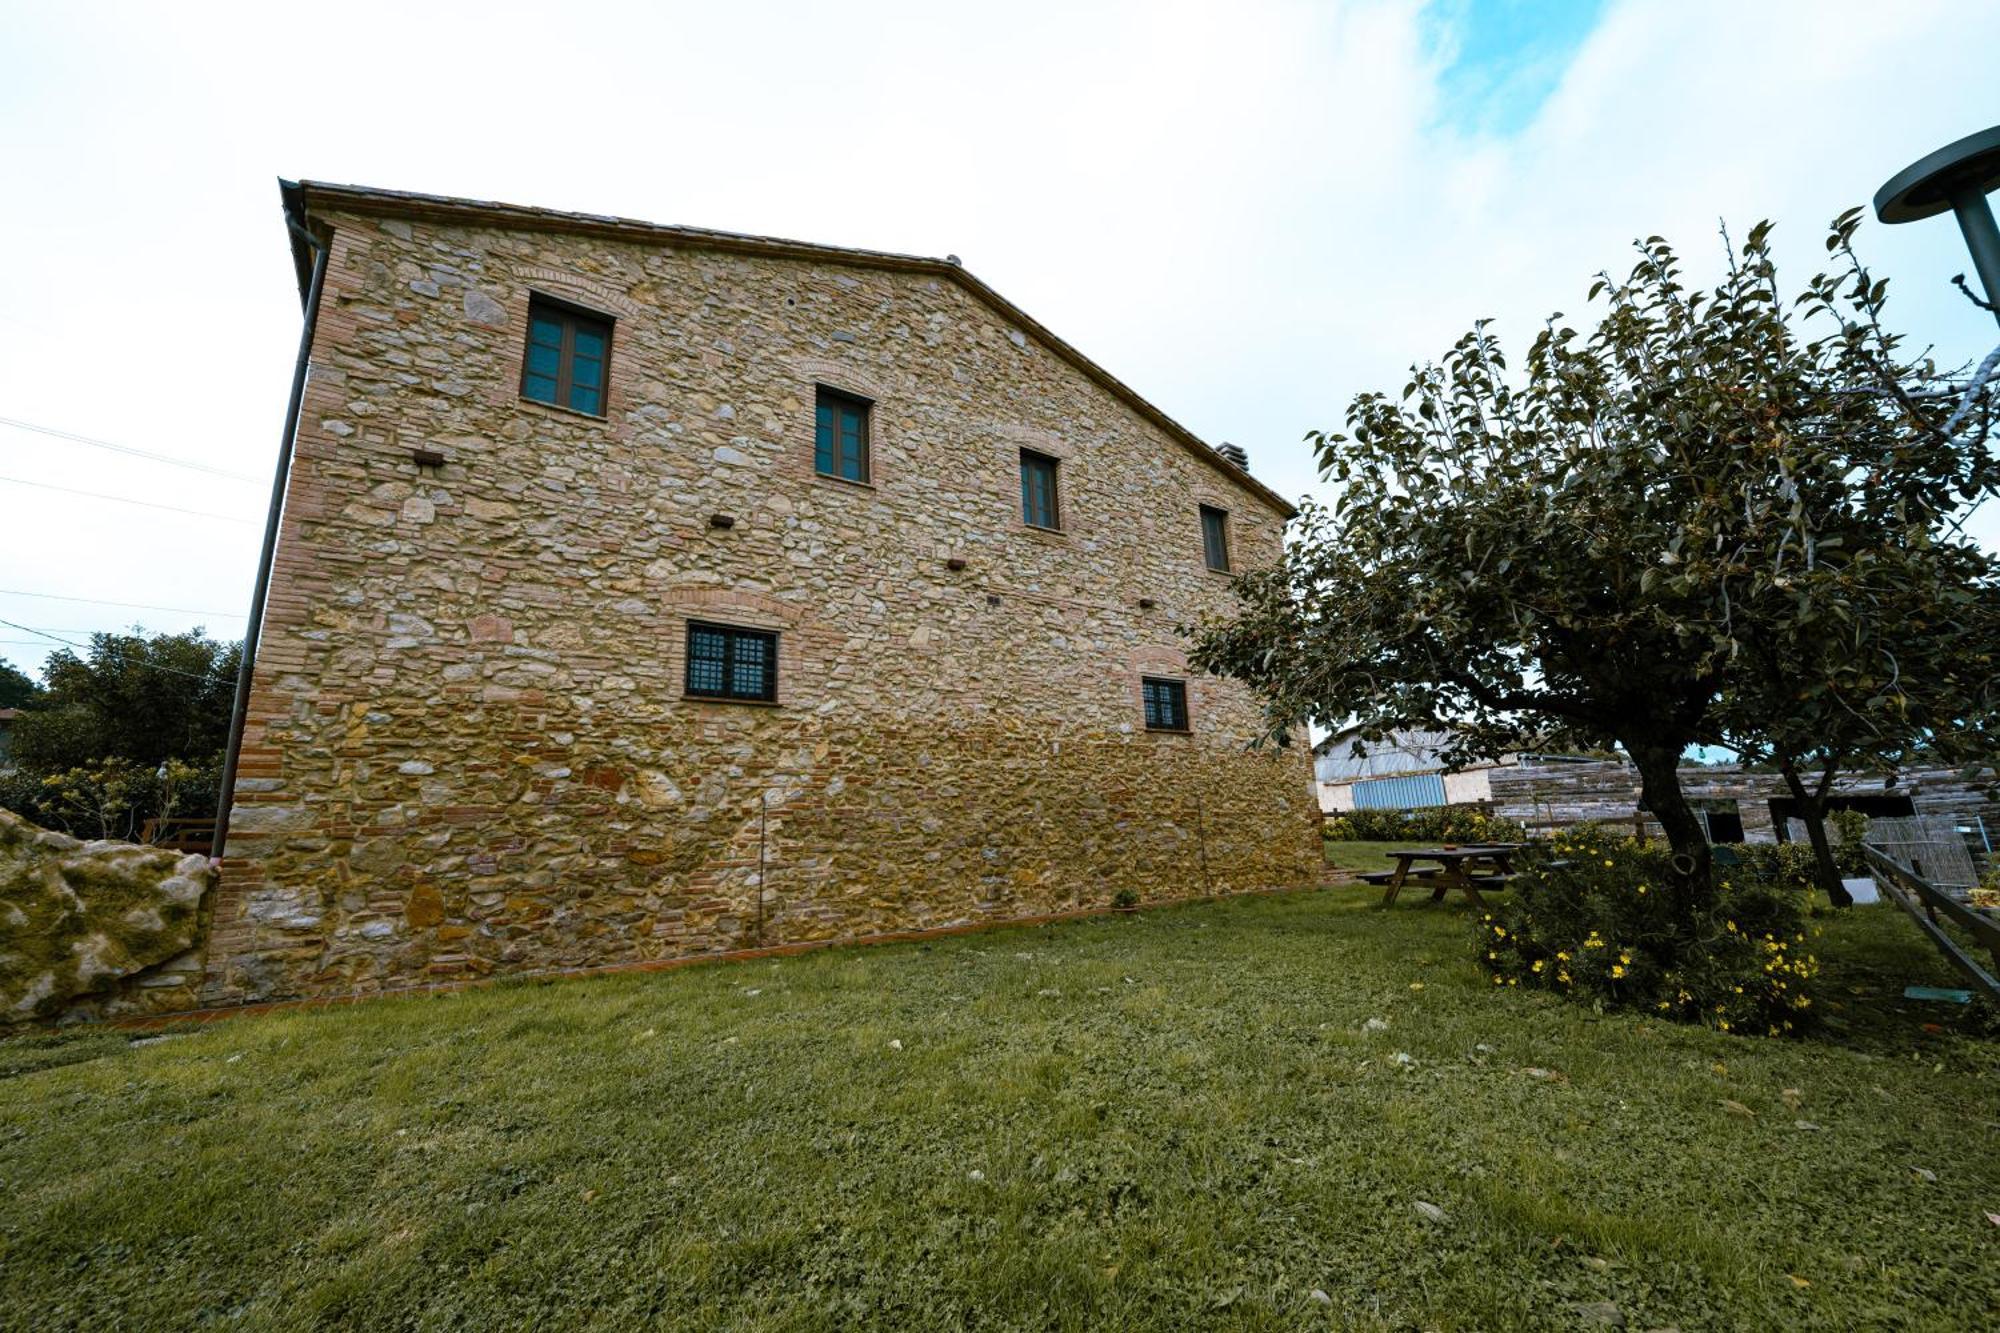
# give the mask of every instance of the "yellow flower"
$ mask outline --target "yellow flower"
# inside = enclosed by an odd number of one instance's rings
[[[1648,891],[1647,886],[1642,884],[1643,885],[1638,886],[1637,893],[1643,895]]]
[[[1556,956],[1558,960],[1565,962],[1570,960],[1571,955],[1566,952],[1559,951]]]
[[[1537,959],[1532,965],[1532,971],[1539,973],[1543,971],[1545,961]]]
[[[1613,978],[1622,978],[1625,974],[1626,970],[1624,966],[1620,965],[1614,965],[1611,969],[1611,974]]]
[[[1731,933],[1736,933],[1738,928],[1733,920],[1731,920],[1726,922],[1726,930]]]
[[[1621,951],[1620,956],[1620,962],[1629,965],[1632,960],[1629,952]]]
[[[1614,863],[1612,860],[1608,859],[1604,861],[1604,866],[1607,868],[1614,868]]]
[[[1494,931],[1496,937],[1505,938],[1507,933],[1504,927],[1495,926]]]
[[[1718,1025],[1721,1031],[1730,1031],[1730,1023],[1726,1020],[1718,1020]]]

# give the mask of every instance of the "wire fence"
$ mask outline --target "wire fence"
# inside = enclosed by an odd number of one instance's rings
[[[1957,818],[1919,817],[1878,817],[1868,820],[1866,841],[1935,886],[1951,890],[1967,890],[1980,882],[1977,867]]]

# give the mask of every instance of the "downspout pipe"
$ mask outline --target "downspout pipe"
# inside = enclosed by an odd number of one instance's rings
[[[304,292],[304,316],[302,329],[236,683],[220,787],[211,857],[218,860],[224,856],[255,662],[298,427],[316,322],[331,247],[302,223],[303,206],[295,187],[285,186],[286,212],[296,258],[301,259],[307,249],[313,254],[310,276]]]

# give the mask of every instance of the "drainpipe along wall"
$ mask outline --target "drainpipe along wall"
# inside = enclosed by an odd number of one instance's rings
[[[215,832],[210,855],[215,858],[224,857],[237,772],[258,645],[307,376],[311,349],[330,250],[330,240],[314,235],[303,223],[302,207],[287,197],[287,226],[314,255],[309,285],[305,295],[303,325],[236,684],[218,800]]]

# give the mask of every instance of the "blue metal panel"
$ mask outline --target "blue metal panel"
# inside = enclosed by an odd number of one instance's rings
[[[1426,775],[1380,779],[1357,783],[1353,786],[1356,809],[1410,809],[1446,805],[1444,781],[1440,774]]]

